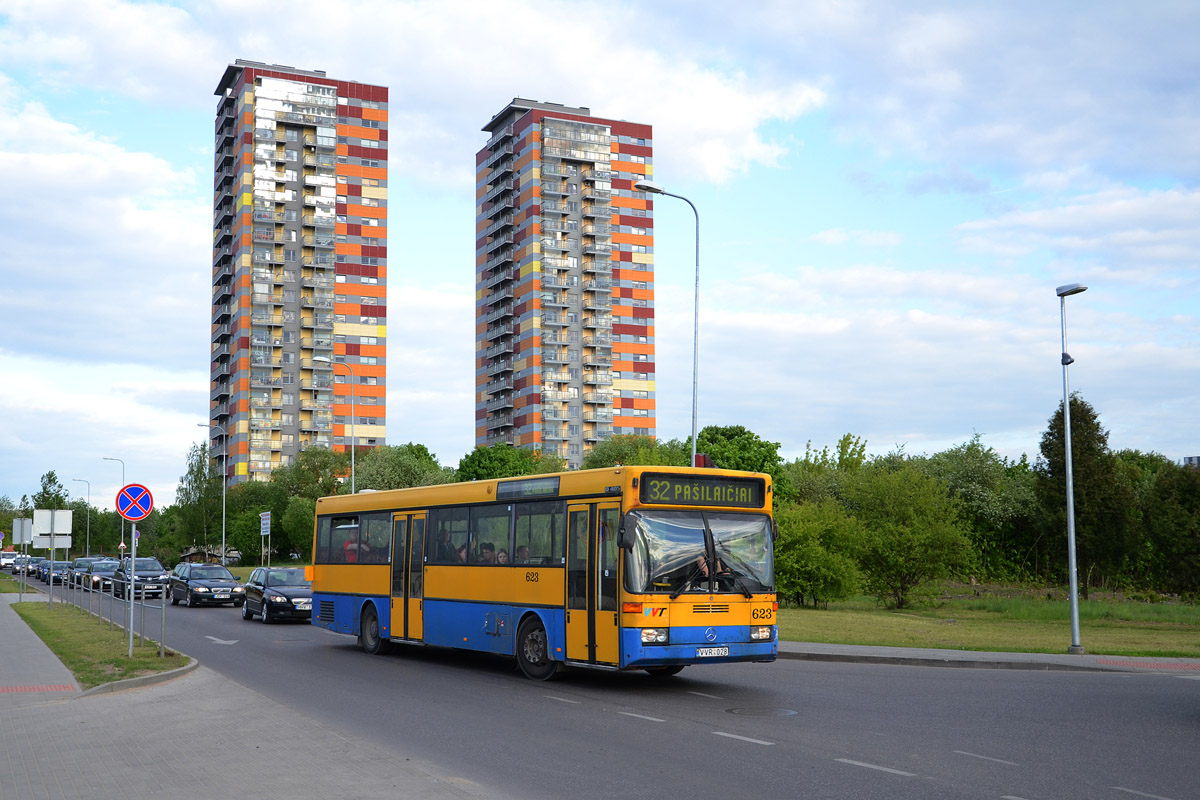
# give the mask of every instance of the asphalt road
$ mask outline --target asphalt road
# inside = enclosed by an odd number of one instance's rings
[[[1200,680],[1195,676],[931,668],[788,661],[765,665],[704,665],[666,680],[631,674],[574,672],[555,682],[533,683],[521,676],[511,660],[445,650],[407,647],[386,656],[369,657],[352,640],[304,624],[245,622],[234,608],[167,608],[167,644],[197,657],[210,669],[332,726],[441,767],[445,776],[466,778],[503,796],[529,798],[655,796],[687,798],[972,798],[1116,800],[1200,798]],[[147,617],[147,632],[158,633],[158,615]]]

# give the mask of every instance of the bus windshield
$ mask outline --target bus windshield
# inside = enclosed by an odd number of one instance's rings
[[[633,545],[625,560],[625,588],[632,593],[668,593],[674,596],[684,593],[739,592],[745,594],[773,591],[773,569],[771,555],[771,524],[768,516],[753,513],[693,511],[651,511],[640,509],[627,515],[626,527],[634,530]]]

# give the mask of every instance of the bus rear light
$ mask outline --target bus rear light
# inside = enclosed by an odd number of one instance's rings
[[[626,602],[622,604],[622,611],[625,613],[630,613],[641,614],[643,610],[643,604],[639,602]]]
[[[774,611],[778,611],[778,602],[773,602],[772,604],[772,608]]]
[[[665,644],[668,640],[668,633],[667,629],[661,628],[643,628],[641,631],[641,642],[644,644]]]

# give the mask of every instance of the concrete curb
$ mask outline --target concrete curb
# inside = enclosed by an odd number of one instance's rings
[[[193,657],[187,656],[189,661],[186,665],[175,669],[102,684],[82,692],[74,696],[78,698],[122,691],[129,689],[140,688],[167,682],[193,671],[199,666],[198,660]]]
[[[1068,664],[1053,662],[1015,661],[992,660],[977,658],[962,658],[910,657],[883,655],[839,653],[788,652],[780,650],[778,659],[805,660],[809,661],[912,666],[927,666],[961,668],[1048,671],[1117,671],[1110,667],[1102,667],[1086,663]]]

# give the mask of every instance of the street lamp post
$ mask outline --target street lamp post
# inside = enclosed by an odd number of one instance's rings
[[[326,363],[335,368],[341,366],[347,369],[350,379],[350,391],[351,409],[350,434],[351,480],[351,494],[356,493],[355,476],[355,435],[354,431],[355,423],[355,392],[354,387],[355,377],[352,367],[347,363],[334,361],[325,356],[313,356],[313,362]]]
[[[666,191],[663,186],[648,180],[639,180],[632,185],[635,190],[672,197],[683,200],[691,207],[695,217],[695,272],[694,305],[693,360],[692,414],[691,439],[691,465],[696,466],[698,399],[698,324],[699,302],[700,260],[700,225],[698,211],[693,203],[686,197]]]
[[[90,557],[90,482],[86,479],[71,479],[75,482],[84,482],[87,486],[87,522],[86,545],[86,555]]]
[[[107,457],[102,457],[102,460],[106,460],[119,462],[121,464],[122,474],[121,488],[125,488],[125,464],[123,460],[119,458]],[[121,523],[121,544],[124,545],[124,519],[122,516]],[[121,556],[125,552],[123,547],[121,548]]]
[[[1076,283],[1057,287],[1056,292],[1060,300],[1060,309],[1062,340],[1061,362],[1063,370],[1064,415],[1063,413],[1068,541],[1069,581],[1071,628],[1071,644],[1068,649],[1068,654],[1081,654],[1085,652],[1080,640],[1075,526],[1073,487],[1071,429],[1070,414],[1070,399],[1068,383],[1068,366],[1075,361],[1067,352],[1067,341],[1065,317],[1065,303],[1066,297],[1087,291],[1086,285]]]
[[[222,565],[226,565],[226,497],[228,477],[227,468],[228,435],[225,426],[218,424],[207,425],[202,423],[197,423],[197,426],[210,429],[215,428],[221,431],[223,440],[222,467],[222,537],[220,561]]]

